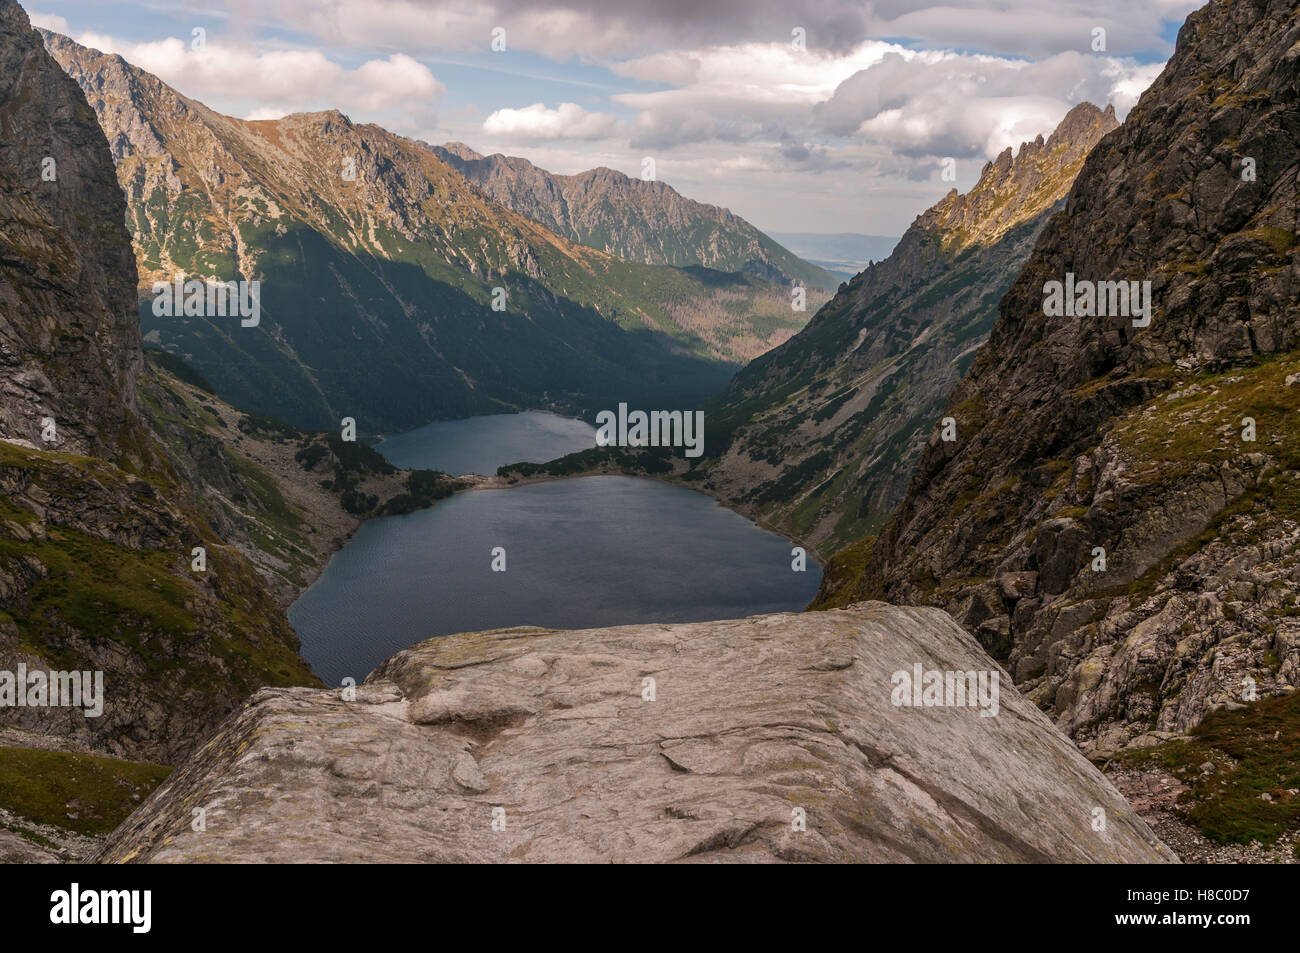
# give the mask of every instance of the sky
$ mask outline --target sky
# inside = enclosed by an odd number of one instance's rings
[[[914,218],[954,186],[965,192],[975,182],[984,163],[1006,148],[1049,133],[1070,108],[1083,100],[1113,105],[1122,120],[1171,55],[1178,29],[1200,0],[948,0],[944,4],[895,0],[498,0],[107,0],[23,0],[34,23],[124,58],[221,113],[257,120],[329,107],[431,144],[459,140],[480,152],[521,156],[564,175],[603,165],[640,177],[652,158],[655,176],[694,200],[725,206],[767,231],[900,235]],[[956,159],[956,183],[940,178],[946,158]]]

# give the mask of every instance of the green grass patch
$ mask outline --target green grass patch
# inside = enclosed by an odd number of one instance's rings
[[[1221,710],[1210,715],[1190,733],[1192,737],[1121,756],[1128,763],[1156,762],[1190,786],[1180,800],[1185,817],[1213,842],[1247,844],[1255,840],[1267,846],[1300,823],[1300,796],[1287,793],[1300,788],[1300,692],[1253,703],[1238,711]],[[1209,761],[1216,765],[1214,772],[1202,773],[1199,767]]]
[[[23,818],[88,835],[102,835],[113,831],[171,772],[171,767],[98,756],[0,746],[0,805]]]

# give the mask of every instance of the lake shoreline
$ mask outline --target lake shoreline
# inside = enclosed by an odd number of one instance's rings
[[[447,496],[413,512],[425,512],[458,495],[485,490],[502,490],[539,484],[601,476],[621,476],[650,481],[689,490],[709,498],[728,511],[743,517],[762,529],[785,540],[791,544],[805,549],[810,563],[823,571],[829,558],[817,551],[816,547],[789,535],[785,529],[770,524],[762,514],[750,511],[704,489],[676,479],[629,469],[607,468],[569,474],[543,474],[510,478],[476,473],[446,474],[451,478],[469,485],[457,489]],[[283,606],[287,609],[318,581],[334,557],[352,540],[363,525],[379,520],[414,514],[371,514],[357,519],[354,525],[345,535],[334,537],[320,551],[325,558],[306,574],[304,583]],[[581,421],[581,417],[563,419]]]
[[[455,488],[429,505],[386,521],[371,515],[330,541],[332,551],[288,609],[304,657],[323,681],[362,676],[393,652],[432,637],[523,624],[557,628],[705,621],[778,611],[801,612],[815,596],[824,568],[811,555],[801,567],[791,550],[798,545],[696,487],[655,474],[616,472],[604,467],[573,473],[504,471],[504,475],[452,471],[471,463],[483,469],[497,460],[554,460],[594,442],[594,433],[515,415],[491,415],[489,420],[425,431],[388,459],[403,470],[439,470]],[[492,499],[474,491],[519,489]],[[609,481],[576,481],[598,475]]]
[[[785,530],[768,524],[761,514],[750,512],[704,489],[679,480],[639,471],[611,468],[559,475],[547,474],[509,479],[498,476],[486,476],[479,474],[466,474],[455,476],[456,480],[473,481],[473,485],[455,491],[453,495],[477,490],[506,489],[541,483],[601,476],[621,476],[652,481],[693,491],[715,501],[720,506],[747,519],[768,532],[787,540],[791,545],[804,548],[810,560],[823,569],[828,558],[817,552],[814,546],[789,536]]]

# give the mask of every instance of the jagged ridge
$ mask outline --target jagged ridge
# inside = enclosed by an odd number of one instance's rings
[[[220,115],[122,60],[46,33],[50,50],[82,85],[113,145],[139,261],[142,287],[181,270],[196,276],[258,278],[263,282],[262,326],[245,330],[224,319],[142,317],[148,338],[177,352],[207,376],[222,396],[239,406],[316,430],[333,426],[346,414],[367,431],[403,429],[437,420],[529,406],[589,412],[619,400],[696,402],[719,386],[736,363],[788,337],[804,320],[789,307],[789,292],[750,276],[634,264],[569,241],[487,199],[424,145],[330,111],[249,123]],[[494,287],[508,290],[504,312],[491,308]]]
[[[433,147],[440,157],[494,200],[568,238],[633,261],[678,266],[698,265],[722,271],[743,272],[785,284],[798,283],[832,292],[841,282],[835,275],[799,258],[730,210],[689,200],[664,182],[636,180],[604,166],[567,176],[551,173],[522,158],[495,154],[485,157],[459,142]]]
[[[702,487],[827,555],[875,530],[899,501],[945,395],[965,371],[996,317],[996,304],[1031,251],[1041,229],[1061,203],[1092,145],[1117,125],[1113,110],[1084,103],[1071,110],[1048,139],[1025,142],[1014,156],[1010,147],[984,167],[978,183],[964,196],[954,190],[916,219],[890,256],[856,276],[793,340],[750,363],[709,407],[713,428]]]
[[[850,602],[866,593],[945,606],[1009,666],[1018,683],[1084,746],[1104,751],[1188,730],[1214,709],[1240,705],[1246,677],[1260,694],[1292,691],[1300,674],[1300,504],[1295,401],[1300,380],[1296,174],[1300,159],[1300,13],[1293,2],[1216,2],[1191,15],[1179,34],[1176,53],[1121,127],[1091,153],[1066,202],[1003,302],[991,338],[947,404],[960,432],[955,444],[932,435],[905,500],[882,533],[831,565],[821,603]],[[1068,273],[1087,279],[1151,280],[1155,317],[1146,329],[1123,317],[1044,317],[1044,284]],[[1247,416],[1256,422],[1256,441],[1242,439]],[[1106,552],[1105,571],[1093,571],[1098,547]],[[1246,157],[1255,161],[1256,179],[1243,174]]]

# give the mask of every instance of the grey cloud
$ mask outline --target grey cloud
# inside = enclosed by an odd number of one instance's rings
[[[950,55],[937,61],[924,57],[908,59],[894,53],[843,81],[829,99],[814,108],[810,125],[827,135],[845,137],[862,136],[887,145],[901,156],[912,158],[951,156],[958,158],[986,157],[1004,144],[1016,146],[1040,132],[1047,132],[1072,105],[1086,100],[1102,105],[1116,100],[1115,83],[1151,67],[1140,67],[1134,61],[1069,51],[1035,63],[970,55]],[[1114,102],[1122,118],[1131,102]]]
[[[806,29],[808,48],[843,52],[869,39],[901,37],[929,46],[941,46],[999,54],[1039,57],[1072,50],[1088,51],[1093,26],[1106,27],[1109,52],[1119,55],[1141,53],[1164,57],[1170,46],[1161,36],[1162,21],[1179,20],[1202,3],[1193,0],[1012,0],[995,10],[984,0],[947,0],[941,3],[918,4],[915,0],[659,0],[499,0],[477,7],[467,7],[463,0],[404,0],[401,6],[442,15],[459,27],[472,22],[471,34],[478,38],[489,26],[548,17],[575,16],[586,23],[570,29],[572,52],[601,57],[622,46],[621,55],[648,54],[664,50],[751,42],[788,42],[794,27]],[[233,6],[255,9],[259,18],[269,13],[294,27],[322,30],[339,21],[339,0],[230,0]],[[454,38],[446,35],[408,36],[406,45],[433,48]],[[333,39],[347,44],[349,37],[339,33]]]
[[[1044,57],[1067,51],[1091,51],[1092,31],[1096,26],[1106,29],[1107,52],[1114,55],[1153,54],[1163,56],[1170,51],[1161,34],[1163,21],[1181,21],[1204,0],[1164,0],[1134,4],[1131,0],[1101,0],[1097,2],[1063,2],[1059,0],[1019,0],[995,9],[983,0],[950,0],[943,4],[918,5],[907,0],[882,0],[874,4],[872,26],[875,35],[913,39],[926,45],[1037,57]]]
[[[863,120],[873,117],[883,110],[900,108],[912,99],[932,88],[936,82],[936,74],[932,67],[919,63],[914,64],[898,54],[889,53],[876,65],[856,73],[840,85],[830,99],[817,105],[813,113],[813,121],[827,132],[838,135],[853,135]]]

